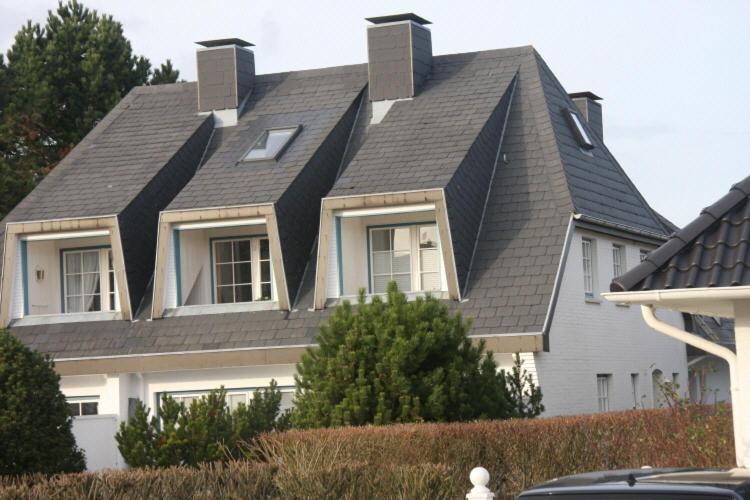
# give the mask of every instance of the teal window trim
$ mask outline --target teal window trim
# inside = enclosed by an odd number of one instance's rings
[[[181,271],[181,266],[180,229],[174,229],[173,232],[174,257],[175,273],[176,299],[178,307],[182,306]]]
[[[29,316],[29,302],[28,279],[28,256],[27,241],[23,240],[21,242],[21,256],[22,276],[23,298],[23,310],[24,316]]]
[[[386,224],[370,225],[366,226],[367,242],[367,254],[368,276],[368,294],[372,294],[373,285],[372,280],[371,257],[371,229],[377,229],[392,228],[408,226],[419,226],[434,225],[437,227],[436,219],[432,221],[413,222]]]
[[[343,251],[341,243],[342,242],[341,235],[341,217],[336,215],[335,220],[336,246],[337,254],[338,278],[339,296],[343,295]]]
[[[215,237],[209,238],[210,275],[211,279],[211,303],[216,305],[215,298],[215,288],[216,288],[214,272],[215,263],[213,250],[215,241],[230,240],[252,239],[256,238],[260,239],[264,238],[268,239],[268,233],[262,234],[229,236]],[[273,271],[271,274],[272,286],[273,291]],[[269,240],[269,255],[271,250]],[[252,260],[252,254],[251,256],[251,262]]]
[[[90,250],[111,249],[111,245],[97,245],[99,246],[75,247],[63,248],[59,250],[60,270],[60,292],[61,312],[66,315],[65,298],[65,279],[64,256],[65,253]],[[100,270],[100,276],[101,274],[101,268]]]

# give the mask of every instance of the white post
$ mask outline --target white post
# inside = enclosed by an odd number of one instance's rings
[[[732,382],[736,385],[732,389],[732,409],[735,429],[741,429],[740,436],[735,435],[735,444],[738,460],[738,466],[748,468],[750,467],[750,301],[738,301],[734,303],[735,327],[736,365],[736,375]]]
[[[489,482],[490,478],[489,472],[483,467],[475,467],[470,473],[470,480],[473,486],[469,493],[466,496],[467,500],[492,500],[496,497],[487,486]]]

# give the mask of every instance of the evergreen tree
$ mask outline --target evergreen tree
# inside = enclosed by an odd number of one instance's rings
[[[133,54],[130,42],[124,37],[122,25],[111,17],[86,8],[76,0],[58,3],[57,10],[49,11],[45,26],[29,21],[17,32],[13,45],[7,52],[7,65],[0,69],[0,182],[0,219],[21,200],[91,129],[134,86],[147,84],[152,69],[148,59]],[[160,75],[168,68],[163,65]]]
[[[542,396],[541,389],[535,384],[531,375],[523,367],[523,361],[517,352],[514,356],[514,364],[510,372],[505,374],[508,389],[513,408],[514,416],[521,418],[532,418],[541,414],[545,409],[542,403]]]
[[[174,83],[178,81],[180,72],[174,68],[170,59],[167,59],[166,62],[161,64],[160,67],[154,70],[150,82],[151,85]]]
[[[503,372],[499,372],[491,353],[484,351],[484,345],[474,346],[467,336],[471,324],[459,314],[450,314],[446,305],[433,297],[419,298],[411,303],[391,282],[385,302],[376,296],[367,304],[362,290],[355,310],[347,300],[337,307],[326,325],[321,327],[317,347],[308,349],[297,367],[295,409],[291,419],[296,426],[307,427],[375,424],[428,421],[462,421],[513,416]]]
[[[27,348],[7,330],[1,330],[0,335],[0,475],[7,474],[72,472],[84,470],[85,466],[84,454],[77,447],[71,430],[72,422],[64,395],[59,390],[59,375],[54,371],[54,364],[48,357]]]

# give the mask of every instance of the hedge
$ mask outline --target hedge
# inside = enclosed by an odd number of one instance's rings
[[[33,476],[0,479],[0,498],[340,498],[463,498],[469,487],[468,472],[479,464],[490,471],[493,488],[500,498],[513,496],[526,487],[562,475],[595,470],[644,466],[731,467],[734,463],[731,415],[729,407],[720,405],[661,410],[641,410],[586,416],[448,424],[421,424],[297,431],[264,435],[252,448],[246,449],[246,458],[225,464],[208,464],[195,468],[180,467],[62,475],[49,477]]]

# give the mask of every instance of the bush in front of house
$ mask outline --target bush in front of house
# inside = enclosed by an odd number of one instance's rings
[[[246,460],[200,465],[193,467],[177,466],[160,469],[148,468],[90,474],[70,474],[52,477],[41,475],[0,479],[0,498],[80,498],[97,499],[120,498],[336,498],[430,498],[463,498],[470,487],[468,474],[477,464],[486,467],[492,476],[490,485],[500,498],[511,498],[524,488],[563,475],[596,470],[650,466],[732,467],[734,463],[731,410],[726,406],[695,406],[660,410],[640,410],[585,416],[441,424],[414,424],[306,430],[264,434],[258,437]]]
[[[515,380],[522,387],[513,394],[522,403],[512,402],[510,377],[498,369],[492,354],[484,350],[484,344],[474,345],[467,336],[472,324],[459,314],[451,314],[447,306],[435,297],[429,296],[411,301],[391,281],[385,301],[376,295],[368,304],[362,289],[355,309],[347,300],[337,307],[319,333],[316,346],[307,350],[297,368],[295,406],[291,419],[297,428],[418,422],[445,422],[532,416],[541,412],[541,391],[520,372]],[[527,382],[531,384],[530,390],[524,386]]]
[[[50,358],[26,347],[7,330],[0,330],[0,475],[12,475],[37,472],[46,473],[82,471],[85,467],[84,454],[76,445],[72,430],[72,421],[65,398],[59,387],[59,377]]]
[[[240,448],[252,442],[260,433],[283,430],[288,426],[288,416],[280,412],[281,394],[273,379],[269,388],[257,390],[247,404],[241,403],[233,411],[228,406],[224,389],[215,390],[191,402],[188,406],[168,396],[162,398],[158,417],[149,415],[149,410],[139,401],[134,414],[127,422],[122,423],[115,437],[121,454],[128,465],[132,467],[186,465],[194,466],[206,462],[225,461],[238,454]]]

